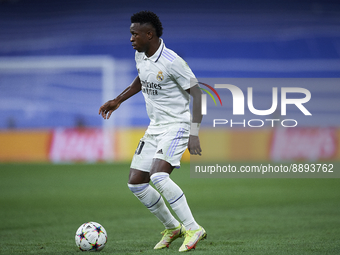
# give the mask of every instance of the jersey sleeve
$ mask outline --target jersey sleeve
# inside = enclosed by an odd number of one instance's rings
[[[172,75],[177,84],[181,86],[184,90],[186,90],[193,86],[197,84],[197,79],[188,65],[181,57],[177,57],[172,64]]]

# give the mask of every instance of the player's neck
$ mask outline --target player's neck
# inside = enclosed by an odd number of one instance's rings
[[[154,42],[150,43],[150,47],[145,53],[145,54],[148,58],[154,55],[160,46],[161,44],[161,40],[159,37],[157,42],[156,39]]]

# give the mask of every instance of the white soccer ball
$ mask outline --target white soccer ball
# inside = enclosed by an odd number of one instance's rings
[[[107,243],[107,233],[103,226],[101,224],[94,222],[88,222],[81,225],[76,232],[75,239],[76,244],[79,249],[83,251],[100,251],[104,248],[106,243]]]

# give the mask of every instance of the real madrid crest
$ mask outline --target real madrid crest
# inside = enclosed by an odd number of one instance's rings
[[[156,77],[158,81],[162,81],[164,78],[163,73],[162,75],[162,71],[159,71]]]

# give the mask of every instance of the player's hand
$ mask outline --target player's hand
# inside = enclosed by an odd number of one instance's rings
[[[113,111],[114,111],[119,108],[120,104],[120,103],[116,102],[118,101],[114,99],[115,100],[110,100],[101,106],[99,110],[99,114],[101,114],[104,119],[109,119]]]
[[[190,154],[195,155],[201,155],[202,150],[200,146],[200,141],[198,136],[196,136],[190,135],[189,138],[188,147]]]

